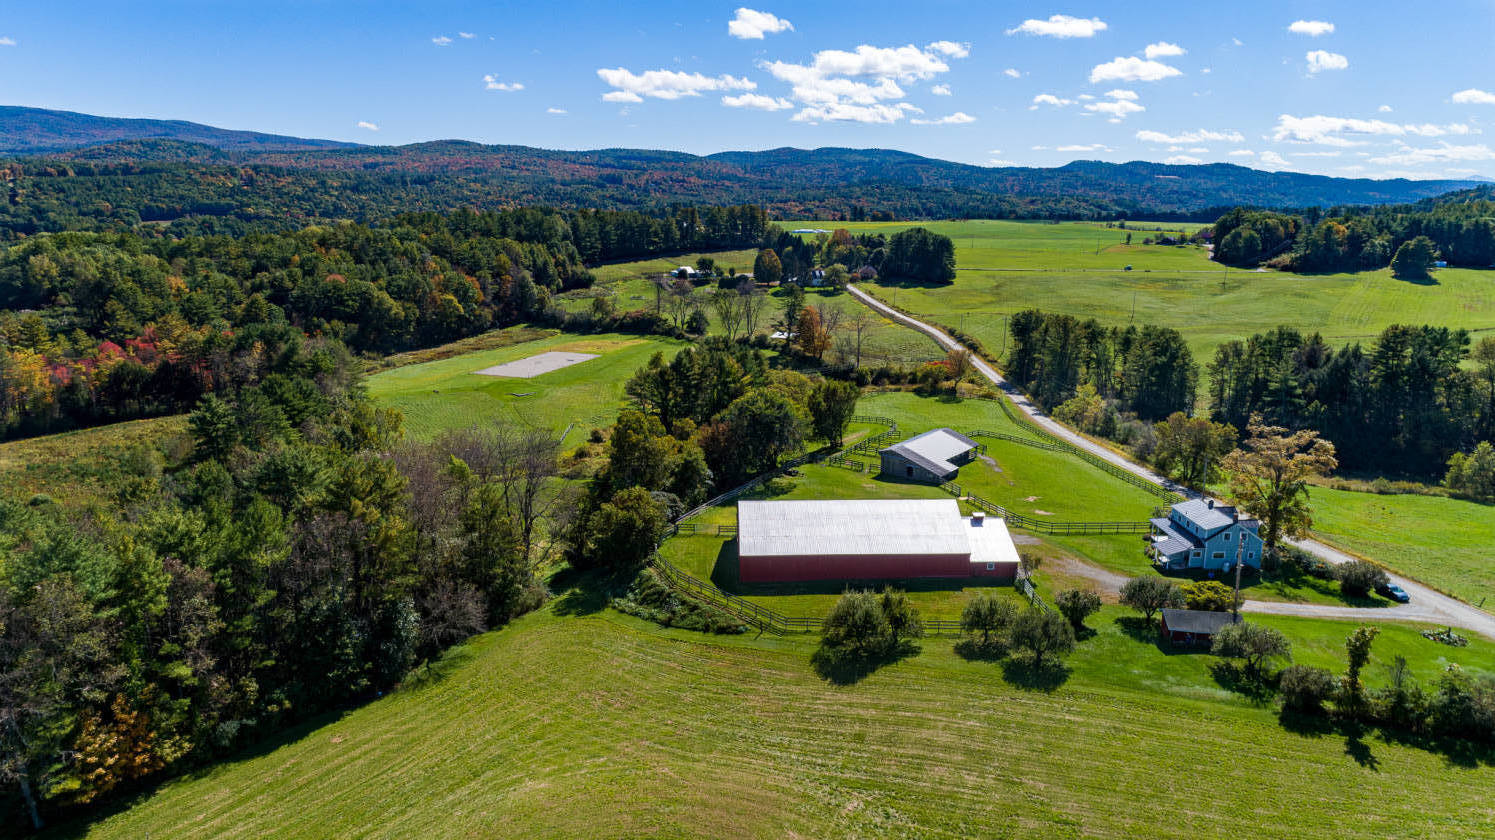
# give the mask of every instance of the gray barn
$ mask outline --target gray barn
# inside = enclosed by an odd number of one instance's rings
[[[957,476],[959,466],[973,461],[979,448],[978,444],[966,436],[947,428],[938,428],[880,450],[881,470],[885,477],[935,483],[948,481]]]

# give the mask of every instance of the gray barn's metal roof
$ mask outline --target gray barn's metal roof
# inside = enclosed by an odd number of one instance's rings
[[[1169,631],[1212,635],[1236,620],[1232,613],[1224,612],[1166,608],[1161,611],[1165,623]]]
[[[938,428],[885,448],[883,452],[893,452],[937,474],[944,474],[959,469],[950,459],[980,446],[967,436],[948,428]]]
[[[740,556],[971,554],[972,548],[967,526],[954,499],[937,500],[830,500],[742,501],[738,503],[738,544]]]

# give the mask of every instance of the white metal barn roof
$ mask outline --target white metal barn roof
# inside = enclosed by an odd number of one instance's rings
[[[948,428],[938,428],[890,446],[885,451],[893,451],[936,473],[947,473],[958,468],[950,460],[980,446],[968,437]]]
[[[742,501],[738,503],[739,554],[746,556],[969,554],[972,548],[967,526],[954,499],[940,500],[832,500]]]

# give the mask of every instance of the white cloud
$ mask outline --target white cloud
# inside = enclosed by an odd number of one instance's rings
[[[1243,41],[1237,37],[1232,38],[1233,45],[1239,47],[1244,45]]]
[[[1107,92],[1105,95],[1110,98],[1118,100],[1128,100],[1135,101],[1139,98],[1137,93],[1133,91],[1125,89],[1114,89]]]
[[[910,112],[918,113],[919,109],[907,103],[889,104],[859,105],[845,102],[803,108],[793,116],[792,121],[809,123],[832,122],[854,122],[870,124],[890,124],[901,120]]]
[[[1276,152],[1270,151],[1264,151],[1259,155],[1258,160],[1261,165],[1270,168],[1277,168],[1289,166],[1289,162]]]
[[[10,47],[17,46],[17,42],[13,38],[6,36],[0,36],[0,46]]]
[[[958,111],[948,115],[934,119],[924,119],[916,118],[909,121],[916,125],[952,125],[967,124],[976,121],[976,118],[966,113]]]
[[[1254,151],[1246,149],[1237,149],[1227,152],[1227,156],[1238,157],[1248,157],[1256,155]]]
[[[949,65],[936,55],[911,45],[899,47],[876,47],[863,44],[851,51],[839,50],[823,50],[815,53],[811,64],[804,68],[824,77],[833,76],[891,78],[905,82],[925,80],[949,70]],[[774,66],[787,66],[776,61]]]
[[[1016,79],[1021,77],[1023,74],[1018,70],[1014,68],[1006,68],[1003,72],[1007,77]]]
[[[1087,104],[1083,107],[1087,111],[1109,115],[1111,122],[1119,122],[1130,114],[1144,111],[1145,107],[1128,100],[1112,100]]]
[[[1140,59],[1134,56],[1116,58],[1109,62],[1095,66],[1090,72],[1089,81],[1093,83],[1108,81],[1157,81],[1182,74],[1180,70],[1157,61]]]
[[[1088,38],[1108,28],[1107,24],[1098,18],[1078,18],[1061,14],[1053,14],[1046,20],[1028,19],[1016,27],[1005,32],[1009,35],[1020,34],[1061,38]]]
[[[432,43],[438,46],[447,46],[454,42],[452,38],[445,36],[438,36],[431,39]]]
[[[789,21],[767,12],[757,11],[743,7],[737,9],[735,18],[728,25],[728,31],[731,36],[741,39],[764,39],[765,35],[794,30]]]
[[[1343,152],[1336,150],[1334,151],[1293,152],[1290,153],[1296,158],[1328,158],[1339,157]]]
[[[745,78],[735,78],[728,75],[709,77],[701,74],[667,70],[651,70],[638,75],[622,67],[615,69],[601,68],[596,71],[600,79],[615,89],[603,95],[603,101],[633,103],[642,102],[644,97],[668,100],[674,100],[689,96],[697,96],[706,91],[752,90],[757,84]]]
[[[752,109],[770,111],[785,110],[794,107],[792,102],[782,98],[778,98],[756,93],[747,93],[735,96],[722,96],[722,104],[728,107]]]
[[[1075,104],[1075,100],[1066,98],[1062,98],[1052,94],[1045,93],[1034,96],[1032,100],[1032,105],[1035,109],[1037,105],[1051,105],[1057,107],[1062,107]]]
[[[1111,147],[1098,143],[1091,144],[1078,144],[1064,145],[1056,147],[1055,151],[1066,153],[1087,152],[1109,152],[1114,151]]]
[[[1012,161],[993,158],[988,161],[988,166],[1001,168],[1008,167],[1016,167],[1018,164]]]
[[[1149,45],[1145,48],[1144,53],[1147,59],[1154,59],[1162,57],[1178,56],[1186,53],[1186,50],[1179,45],[1164,41],[1160,41]]]
[[[1389,113],[1393,110],[1391,106],[1385,104],[1381,104],[1377,109],[1379,113]]]
[[[1341,147],[1359,145],[1364,141],[1353,140],[1345,135],[1382,136],[1400,137],[1408,135],[1425,137],[1462,136],[1479,132],[1467,124],[1457,123],[1444,125],[1426,124],[1400,124],[1378,119],[1370,120],[1319,115],[1300,117],[1282,114],[1272,133],[1272,140],[1280,142],[1309,143]]]
[[[1455,146],[1445,142],[1436,147],[1428,148],[1415,148],[1403,145],[1394,153],[1370,158],[1368,162],[1382,166],[1417,166],[1432,163],[1483,161],[1495,160],[1495,151],[1484,144]]]
[[[1455,92],[1451,98],[1455,104],[1472,104],[1495,105],[1495,93],[1488,92],[1480,89],[1471,88]]]
[[[472,39],[476,36],[472,33],[466,32],[459,32],[459,37],[463,39]]]
[[[969,56],[971,44],[967,42],[958,42],[946,40],[939,40],[926,45],[927,50],[940,53],[951,58],[965,58]]]
[[[1173,145],[1184,145],[1205,142],[1229,142],[1238,143],[1244,140],[1243,134],[1233,130],[1219,131],[1202,129],[1173,135],[1151,130],[1139,130],[1134,137],[1140,141],[1150,143]]]
[[[1323,50],[1314,50],[1306,53],[1305,57],[1308,64],[1308,73],[1315,74],[1327,70],[1345,70],[1349,65],[1348,60],[1344,55]]]
[[[556,115],[565,115],[569,112],[565,109],[554,107],[549,107],[545,110],[547,114]]]
[[[1315,37],[1333,33],[1336,26],[1330,22],[1314,20],[1296,20],[1288,26],[1288,32]]]
[[[774,62],[763,65],[774,77],[792,84],[792,98],[805,104],[820,105],[844,101],[854,104],[869,105],[886,99],[899,99],[905,96],[905,91],[890,79],[880,79],[875,83],[861,82],[845,78],[828,78],[811,67],[781,62]]]
[[[1173,155],[1164,159],[1164,164],[1177,165],[1193,165],[1202,164],[1204,161],[1199,158],[1187,155]]]
[[[1211,67],[1205,67],[1200,70],[1201,75],[1207,75],[1213,72]]]
[[[952,95],[951,87],[947,84],[941,84],[930,87],[930,92],[935,95],[944,96],[948,96]]]
[[[486,74],[483,78],[485,89],[509,92],[519,91],[524,89],[524,84],[516,82],[512,83],[499,81],[495,75],[491,74]]]
[[[378,131],[379,129],[378,125],[368,121],[358,121],[355,127],[370,131]]]

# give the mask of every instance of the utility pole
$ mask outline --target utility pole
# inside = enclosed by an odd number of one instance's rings
[[[1244,528],[1241,534],[1237,534],[1237,549],[1235,563],[1235,579],[1233,601],[1234,622],[1239,624],[1241,599],[1240,591],[1242,568],[1242,555],[1244,543]],[[1232,527],[1237,520],[1239,516],[1232,516]]]

